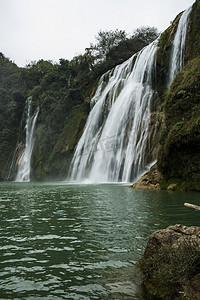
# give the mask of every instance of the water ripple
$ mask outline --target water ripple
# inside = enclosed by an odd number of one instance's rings
[[[0,190],[0,259],[1,271],[0,275],[1,299],[30,299],[35,300],[40,299],[73,299],[84,300],[97,299],[101,300],[118,299],[141,299],[136,293],[137,288],[135,284],[136,276],[134,265],[143,252],[148,237],[151,232],[174,223],[186,223],[198,225],[200,221],[192,211],[185,210],[182,203],[191,201],[197,205],[198,197],[193,194],[181,194],[179,199],[178,194],[158,192],[154,193],[132,190],[127,187],[118,185],[88,185],[30,184],[0,183]],[[180,213],[175,214],[176,210]]]

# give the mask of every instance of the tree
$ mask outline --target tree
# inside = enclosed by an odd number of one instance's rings
[[[125,31],[116,29],[117,30],[103,31],[99,31],[97,36],[96,37],[97,42],[95,45],[91,44],[90,47],[91,48],[86,48],[87,53],[88,52],[92,52],[92,53],[97,60],[103,60],[106,56],[107,53],[114,47],[118,45],[119,45],[119,43],[127,39],[127,35]]]
[[[154,41],[159,35],[158,29],[155,27],[144,26],[137,28],[133,33],[132,38],[137,38],[142,40],[147,44],[148,44]]]
[[[22,69],[21,74],[22,78],[26,85],[26,88],[30,90],[32,90],[35,86],[39,85],[42,80],[46,74],[50,72],[54,67],[53,63],[51,61],[47,61],[42,59],[38,61],[33,61],[26,66],[26,68]]]

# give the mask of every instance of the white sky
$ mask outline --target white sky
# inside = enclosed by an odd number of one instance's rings
[[[157,27],[160,31],[164,31],[170,24],[179,12],[184,10],[193,4],[196,0],[0,0],[0,51],[20,66],[24,66],[31,61],[42,59],[56,61],[60,58],[71,59],[76,55],[83,54],[86,47],[95,42],[95,36],[99,30],[124,30],[128,33],[132,33],[137,28],[141,26],[152,26]]]

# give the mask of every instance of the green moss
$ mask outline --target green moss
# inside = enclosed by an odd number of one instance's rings
[[[62,131],[55,146],[51,156],[50,160],[56,152],[60,152],[62,153],[66,151],[73,150],[74,150],[75,147],[82,134],[85,124],[89,110],[89,106],[86,104],[82,104],[82,105],[75,107],[70,115],[67,120],[65,126]]]
[[[171,179],[166,180],[168,179],[163,179],[160,181],[160,185],[161,189],[165,190],[172,185],[173,185],[173,186],[172,190],[175,191],[186,191],[190,189],[190,188],[187,183],[187,182],[182,180],[179,178],[169,178]]]
[[[39,146],[37,149],[37,151],[34,151],[32,162],[33,168],[33,179],[37,180],[38,181],[44,181],[46,178],[46,174],[44,170],[44,166],[43,157],[45,155],[43,155],[41,147]]]
[[[157,249],[152,254],[147,257],[143,256],[138,263],[137,266],[142,272],[143,276],[143,282],[146,289],[146,299],[163,299],[167,300],[178,299],[185,299],[182,289],[182,283],[184,283],[184,280],[190,280],[194,276],[200,272],[200,252],[198,242],[194,240],[190,240],[185,238],[177,245],[177,248],[174,248],[169,245],[164,245]]]
[[[180,14],[179,14],[174,21],[171,26],[166,29],[161,35],[158,42],[158,47],[156,63],[156,72],[155,87],[159,94],[161,100],[163,99],[163,95],[167,88],[168,81],[169,64],[170,60],[171,48],[173,40],[176,30],[180,16]]]
[[[193,8],[192,11],[190,15],[190,20],[188,28],[188,33],[186,41],[186,60],[190,60],[196,57],[200,54],[200,34],[199,36],[200,28],[200,21],[199,23],[200,17],[200,4],[199,0],[195,0],[197,1],[193,4]]]
[[[197,57],[188,63],[184,69],[175,78],[168,93],[166,93],[164,110],[165,116],[165,123],[162,130],[160,149],[158,155],[158,169],[162,172],[165,182],[161,185],[166,187],[170,178],[177,178],[181,181],[177,184],[177,188],[186,190],[189,189],[200,190],[199,184],[200,166],[200,151],[199,153],[200,145],[200,57]]]
[[[83,104],[74,108],[72,112],[68,118],[64,127],[60,135],[47,163],[45,168],[45,172],[49,178],[58,179],[65,178],[67,175],[69,166],[73,155],[73,151],[81,136],[84,128],[88,113],[89,107],[87,103],[83,103]]]

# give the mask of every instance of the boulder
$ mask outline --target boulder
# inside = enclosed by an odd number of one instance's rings
[[[150,299],[158,298],[161,299],[185,299],[200,300],[200,227],[189,227],[178,224],[155,232],[151,235],[145,249],[144,255],[138,264],[143,274],[143,282],[147,295],[151,295]]]
[[[145,189],[158,190],[162,189],[160,187],[160,182],[162,178],[162,177],[161,173],[157,170],[157,164],[154,164],[150,169],[150,170],[143,175],[138,181],[131,186],[132,187],[136,189]]]

